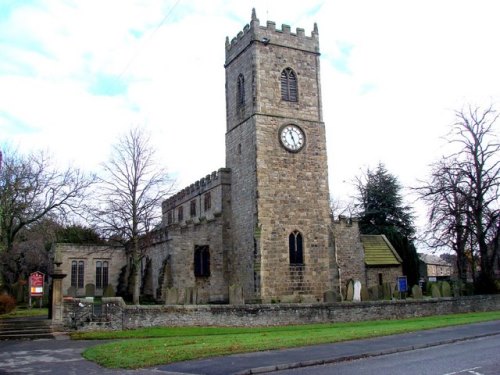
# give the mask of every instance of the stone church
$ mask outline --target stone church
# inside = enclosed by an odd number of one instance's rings
[[[188,303],[224,303],[230,300],[230,288],[237,288],[246,302],[273,302],[297,295],[308,301],[322,301],[326,292],[338,294],[349,279],[360,280],[364,286],[395,280],[401,273],[401,261],[388,241],[380,236],[361,236],[356,221],[349,219],[334,220],[331,214],[328,180],[327,149],[322,109],[319,36],[316,24],[309,37],[300,27],[294,33],[287,24],[278,29],[273,21],[262,26],[253,9],[251,20],[232,40],[226,39],[225,54],[226,102],[226,165],[180,191],[162,204],[162,224],[147,243],[147,255],[143,262],[143,293],[162,301],[172,301],[172,296]],[[92,282],[94,266],[92,255],[86,256],[85,250],[74,246],[64,251],[66,267],[74,261],[87,263],[87,281]],[[110,256],[104,260],[112,272],[106,276],[110,285],[117,284],[117,269],[125,263],[122,257]],[[68,288],[76,277],[72,276],[65,281]]]

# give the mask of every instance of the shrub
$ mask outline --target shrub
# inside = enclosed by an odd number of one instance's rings
[[[16,306],[16,302],[14,298],[10,295],[6,294],[2,294],[1,296],[0,294],[0,315],[8,313],[12,311]]]

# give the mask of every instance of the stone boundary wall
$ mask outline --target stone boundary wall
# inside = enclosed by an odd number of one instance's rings
[[[471,312],[500,311],[500,295],[467,297],[414,300],[378,301],[352,303],[348,302],[328,304],[279,304],[245,305],[198,305],[132,306],[126,305],[118,298],[109,299],[103,298],[103,302],[106,306],[107,316],[110,321],[104,328],[113,329],[129,329],[158,326],[270,326],[315,323],[332,323],[390,319],[396,319]],[[67,317],[71,316],[71,307],[67,305],[65,311]],[[75,303],[71,306],[79,306]],[[87,329],[84,324],[83,329]]]

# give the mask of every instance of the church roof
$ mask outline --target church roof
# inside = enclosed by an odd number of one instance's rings
[[[389,241],[384,235],[361,235],[361,240],[363,245],[365,256],[365,264],[368,266],[382,266],[399,265],[403,262]]]

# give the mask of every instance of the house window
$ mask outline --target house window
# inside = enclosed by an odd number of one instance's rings
[[[204,196],[204,210],[206,211],[210,210],[211,206],[211,196],[210,192],[207,192]]]
[[[194,272],[196,277],[206,277],[210,276],[210,260],[209,245],[195,245],[194,254]]]
[[[287,68],[282,71],[281,76],[281,94],[282,100],[294,102],[297,102],[297,78],[295,72],[291,68]]]
[[[97,261],[96,264],[96,288],[101,289],[105,288],[108,284],[108,262],[106,261]]]
[[[244,106],[245,102],[245,97],[244,82],[244,78],[242,74],[241,73],[238,77],[237,97],[237,106],[240,107]]]
[[[71,286],[78,288],[83,288],[84,286],[84,261],[79,261],[73,260],[71,264]]]
[[[194,200],[190,202],[190,215],[191,217],[195,217],[196,215],[196,200],[195,202]]]
[[[181,206],[179,207],[178,208],[178,222],[181,222],[183,219],[183,207]]]
[[[303,244],[301,232],[295,231],[289,235],[289,249],[290,265],[303,265]]]
[[[378,285],[381,285],[379,286],[383,285],[383,275],[382,273],[378,273]]]

